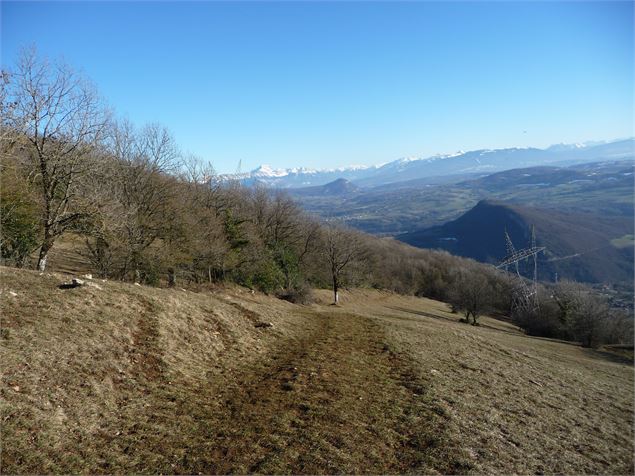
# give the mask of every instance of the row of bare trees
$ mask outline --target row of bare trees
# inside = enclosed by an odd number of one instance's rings
[[[327,273],[336,293],[344,278],[344,271],[363,255],[363,244],[357,233],[334,226],[324,227],[308,217],[286,196],[263,189],[245,189],[236,184],[219,183],[211,167],[195,157],[184,155],[167,129],[155,123],[138,128],[128,121],[115,119],[92,84],[65,64],[39,58],[34,48],[23,51],[14,71],[3,71],[1,84],[2,174],[2,233],[0,242],[3,262],[23,266],[35,256],[35,267],[42,272],[46,269],[48,258],[59,237],[70,232],[82,238],[84,255],[98,275],[157,284],[165,276],[171,285],[179,277],[193,281],[230,279],[267,291],[295,289],[308,279],[323,280]]]

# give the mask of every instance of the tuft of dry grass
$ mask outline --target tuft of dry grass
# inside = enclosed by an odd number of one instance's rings
[[[316,291],[316,304],[300,306],[233,287],[197,292],[179,289],[158,289],[99,280],[82,287],[63,290],[57,286],[66,279],[61,275],[0,268],[0,331],[2,451],[1,473],[191,473],[288,473],[299,474],[368,473],[633,473],[633,363],[610,353],[587,350],[567,343],[527,337],[511,324],[484,317],[479,328],[461,324],[444,303],[366,290],[342,293],[341,305],[333,307],[327,291]]]

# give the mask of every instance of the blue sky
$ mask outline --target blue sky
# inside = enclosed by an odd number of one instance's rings
[[[43,55],[63,58],[91,78],[116,111],[136,123],[161,122],[170,128],[183,148],[212,162],[219,172],[233,172],[241,159],[243,172],[264,163],[277,167],[309,166],[319,168],[358,164],[375,164],[407,156],[421,156],[480,148],[535,146],[633,136],[633,2],[467,2],[349,3],[91,2],[2,2],[2,65],[11,67],[22,44],[35,44]]]

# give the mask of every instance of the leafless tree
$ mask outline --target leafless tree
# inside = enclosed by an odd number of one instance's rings
[[[570,337],[581,342],[583,346],[596,347],[605,342],[607,337],[605,334],[609,326],[611,315],[611,311],[606,300],[595,293],[588,287],[579,283],[567,281],[562,281],[554,288],[554,299],[560,308],[561,318],[570,333]]]
[[[452,284],[449,294],[449,302],[453,308],[463,311],[465,316],[465,322],[469,323],[471,314],[473,325],[478,325],[478,318],[485,312],[491,309],[494,296],[494,290],[490,282],[488,274],[484,269],[480,269],[476,266],[466,267],[463,269],[459,270],[459,275]]]
[[[133,271],[137,280],[140,276],[142,265],[151,265],[163,256],[167,258],[168,253],[153,249],[152,257],[147,256],[151,247],[155,246],[158,241],[163,245],[176,236],[176,231],[183,223],[178,217],[187,211],[177,199],[177,178],[168,174],[179,167],[180,155],[172,137],[164,127],[152,125],[137,130],[127,121],[112,122],[101,158],[97,163],[93,162],[91,172],[85,180],[85,190],[91,192],[95,199],[85,205],[90,212],[89,224],[86,228],[86,245],[88,257],[102,274],[115,275],[123,279]]]
[[[165,128],[154,124],[145,127],[138,132],[129,124],[124,122],[115,127],[111,140],[111,147],[118,164],[113,181],[117,187],[116,195],[118,200],[120,239],[124,244],[125,254],[120,270],[122,278],[132,271],[138,276],[143,254],[160,238],[168,239],[177,223],[176,217],[178,212],[173,205],[176,192],[176,182],[166,174],[175,170],[179,167],[180,155],[173,138]]]
[[[36,184],[40,192],[41,219],[43,232],[37,266],[41,272],[45,269],[48,255],[56,239],[77,221],[83,215],[71,206],[75,198],[78,178],[86,172],[86,160],[95,149],[103,135],[110,116],[90,83],[63,63],[52,63],[37,56],[35,49],[25,49],[21,54],[15,73],[10,76],[10,82],[2,102],[12,104],[12,113],[8,118],[6,126],[20,136],[26,144],[26,164],[29,169],[29,179]]]
[[[3,68],[0,72],[0,134],[1,150],[3,158],[10,150],[18,136],[16,132],[16,128],[21,129],[16,122],[15,111],[17,104],[11,93],[11,73]]]
[[[229,251],[222,222],[224,217],[223,212],[228,206],[228,201],[223,193],[221,185],[211,164],[192,154],[188,154],[183,159],[183,164],[179,178],[181,191],[175,201],[181,212],[178,219],[181,223],[182,233],[173,235],[173,247],[181,248],[180,261],[174,265],[188,272],[188,279],[192,279],[197,282],[202,278],[212,282],[222,271],[224,262]]]
[[[173,136],[167,128],[157,123],[151,123],[144,127],[138,137],[138,145],[140,152],[139,157],[147,168],[154,172],[167,173],[174,173],[182,164],[182,156],[180,151]]]
[[[366,251],[365,246],[358,233],[352,231],[336,225],[326,225],[324,240],[324,253],[329,266],[335,305],[339,302],[339,289],[342,283],[342,274],[345,269],[366,256]]]

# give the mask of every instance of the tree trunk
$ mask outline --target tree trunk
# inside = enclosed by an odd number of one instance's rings
[[[44,241],[41,247],[38,259],[37,266],[37,270],[44,273],[46,266],[49,252],[53,245],[53,240],[49,237],[45,237]]]
[[[42,249],[40,252],[37,265],[37,270],[41,272],[44,272],[45,270],[48,256],[47,252],[46,252]]]
[[[334,304],[338,304],[339,300],[338,291],[338,281],[336,276],[333,276],[333,284],[334,300]]]
[[[465,311],[465,321],[468,325],[470,322],[470,311]]]

